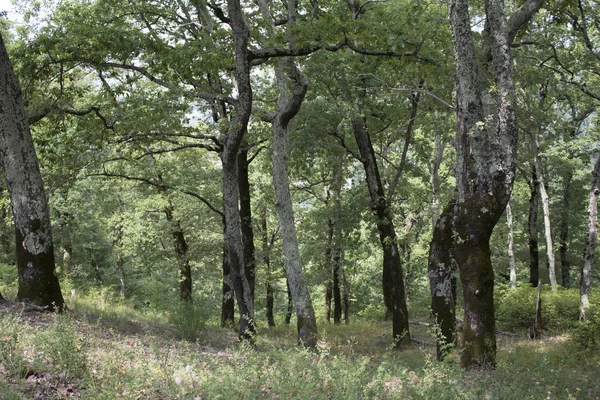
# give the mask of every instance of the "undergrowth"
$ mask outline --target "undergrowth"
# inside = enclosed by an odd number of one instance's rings
[[[392,350],[389,323],[366,322],[347,325],[320,325],[317,351],[297,347],[295,327],[285,325],[270,329],[261,326],[254,347],[238,344],[235,332],[208,324],[190,325],[191,340],[182,340],[182,331],[168,322],[183,323],[185,314],[179,322],[163,312],[134,310],[121,302],[101,304],[91,299],[70,300],[70,311],[65,315],[35,315],[21,314],[17,305],[0,308],[1,341],[0,346],[0,399],[12,399],[81,397],[87,399],[270,399],[561,399],[594,399],[600,397],[600,383],[596,378],[600,370],[600,354],[563,335],[535,342],[513,337],[499,337],[498,368],[490,373],[466,373],[457,366],[458,355],[455,351],[443,363],[435,360],[434,333],[429,327],[415,327],[411,335],[421,343],[400,351]]]

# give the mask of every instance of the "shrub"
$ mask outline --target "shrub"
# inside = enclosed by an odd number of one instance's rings
[[[210,314],[205,307],[196,303],[180,302],[172,306],[168,314],[168,320],[177,330],[180,338],[193,342],[200,338]]]
[[[523,330],[533,327],[535,320],[535,316],[537,296],[537,288],[526,286],[522,286],[515,289],[499,289],[497,293],[496,312],[496,317],[502,328],[512,330]],[[542,329],[556,332],[560,332],[574,328],[578,324],[579,312],[579,291],[575,289],[568,289],[560,288],[553,292],[549,285],[544,285],[542,289]]]
[[[600,350],[600,307],[595,306],[590,308],[586,313],[586,320],[577,324],[572,330],[571,335],[574,343],[578,344],[583,350]]]

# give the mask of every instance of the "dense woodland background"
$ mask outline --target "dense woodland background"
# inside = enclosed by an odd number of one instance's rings
[[[471,294],[473,273],[435,259],[435,243],[454,243],[453,257],[459,261],[478,253],[466,251],[459,210],[477,196],[486,172],[501,164],[505,203],[498,194],[473,207],[482,215],[498,212],[487,224],[493,279],[484,286],[492,305],[478,315],[491,315],[491,323],[480,328],[510,338],[547,338],[560,334],[593,360],[600,342],[600,315],[595,294],[599,276],[594,261],[597,218],[600,84],[600,5],[596,0],[534,1],[373,1],[249,2],[68,0],[17,2],[19,11],[2,20],[2,37],[18,78],[49,206],[56,271],[68,309],[125,310],[172,324],[183,338],[231,336],[228,326],[238,330],[240,339],[252,341],[278,333],[264,328],[297,323],[297,341],[317,348],[322,329],[350,333],[349,345],[358,336],[383,333],[367,327],[382,323],[385,346],[410,348],[411,326],[413,343],[436,342],[440,360],[459,342],[463,367],[495,367],[496,341],[481,333],[482,349],[469,349],[469,336],[454,335],[455,318],[461,326],[464,304],[478,304],[479,290]],[[8,300],[28,298],[21,294],[10,194],[3,180],[0,187],[0,293]],[[461,7],[468,7],[466,36],[476,50],[468,64],[476,68],[483,119],[469,119],[461,54]],[[510,144],[503,145],[503,116],[517,114]],[[441,292],[455,310],[442,320],[434,302]],[[568,398],[594,398],[600,394],[591,387]],[[419,328],[451,321],[423,338]],[[442,270],[448,281],[429,281]],[[252,358],[252,350],[242,349],[242,359]],[[322,328],[352,322],[348,328]],[[493,137],[481,147],[479,137]],[[331,397],[354,397],[334,391]],[[68,323],[56,316],[58,328]],[[218,335],[209,327],[225,327]],[[505,56],[505,71],[497,61]]]

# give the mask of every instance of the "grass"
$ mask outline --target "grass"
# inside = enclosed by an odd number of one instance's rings
[[[391,350],[390,323],[358,323],[347,326],[321,325],[317,352],[296,347],[296,334],[294,326],[261,327],[253,348],[239,344],[233,331],[208,324],[197,325],[202,328],[196,341],[181,340],[175,321],[165,312],[135,310],[124,304],[112,304],[91,299],[82,298],[69,301],[70,311],[65,315],[29,313],[16,303],[0,305],[0,399],[67,398],[112,399],[350,399],[600,399],[600,353],[582,351],[565,336],[551,337],[535,342],[515,337],[499,337],[498,368],[491,373],[465,373],[456,364],[457,354],[441,364],[435,360],[432,334],[427,327],[413,326],[412,336],[422,344],[399,352]]]

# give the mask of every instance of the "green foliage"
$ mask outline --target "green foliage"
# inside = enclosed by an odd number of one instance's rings
[[[496,317],[500,327],[511,330],[523,330],[530,329],[534,326],[537,295],[537,288],[524,285],[513,290],[506,288],[498,290],[496,300]],[[548,285],[544,285],[542,292],[542,330],[560,333],[578,326],[579,314],[579,291],[575,289],[568,289],[560,288],[556,291],[552,291]]]
[[[178,333],[181,338],[191,342],[199,341],[200,339],[207,321],[210,316],[210,310],[207,304],[198,299],[194,303],[184,302],[180,302],[171,307],[170,311],[168,311],[168,321],[176,328]]]
[[[583,350],[590,351],[596,351],[600,350],[600,307],[594,306],[586,311],[586,320],[577,324],[572,330],[571,333],[572,340]]]
[[[45,330],[36,335],[34,342],[36,351],[35,358],[35,363],[37,368],[50,371],[57,374],[62,378],[67,381],[74,379],[82,379],[87,375],[88,371],[87,349],[89,344],[86,337],[77,331],[75,324],[68,315],[56,315],[55,321]]]

